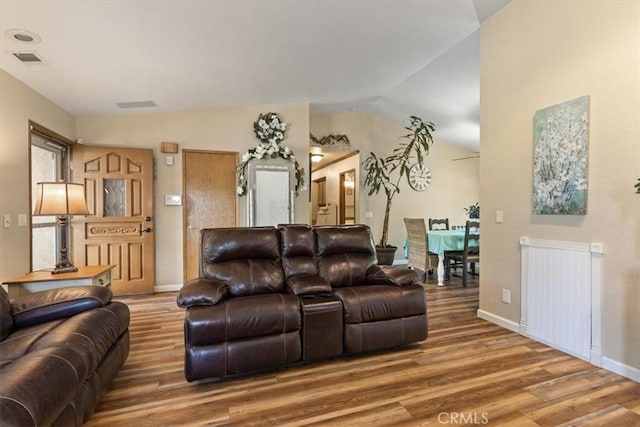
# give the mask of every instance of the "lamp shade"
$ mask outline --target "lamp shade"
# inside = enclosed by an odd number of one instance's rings
[[[43,182],[37,184],[37,198],[33,215],[37,216],[54,215],[88,215],[89,213],[86,203],[83,185],[79,184],[59,182]]]

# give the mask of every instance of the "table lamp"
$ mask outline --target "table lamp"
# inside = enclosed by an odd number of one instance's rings
[[[84,186],[81,184],[58,182],[42,182],[37,184],[37,198],[33,215],[36,216],[47,216],[56,215],[60,234],[60,251],[56,267],[52,270],[52,274],[75,272],[78,270],[69,259],[67,246],[68,224],[69,216],[76,215],[89,215],[84,193]]]

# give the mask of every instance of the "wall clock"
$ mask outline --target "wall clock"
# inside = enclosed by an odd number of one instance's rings
[[[412,188],[417,191],[423,191],[427,189],[430,185],[432,180],[432,175],[430,169],[424,164],[421,168],[419,164],[415,164],[410,168],[408,177],[409,183]]]

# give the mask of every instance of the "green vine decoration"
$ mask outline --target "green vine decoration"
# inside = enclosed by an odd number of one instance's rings
[[[310,138],[313,143],[319,145],[332,145],[343,144],[349,146],[350,142],[346,135],[334,135],[332,134],[318,138],[310,133]]]

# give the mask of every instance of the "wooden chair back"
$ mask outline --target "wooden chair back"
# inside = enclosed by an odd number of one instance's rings
[[[445,228],[441,227],[435,228],[438,229],[450,230],[449,223],[449,219],[447,218],[439,219],[429,218],[429,230],[434,230],[434,225],[438,226],[443,225],[444,227]]]
[[[465,255],[467,262],[471,262],[479,260],[480,248],[480,225],[478,221],[470,221],[470,220],[466,222],[465,236],[463,254]]]

